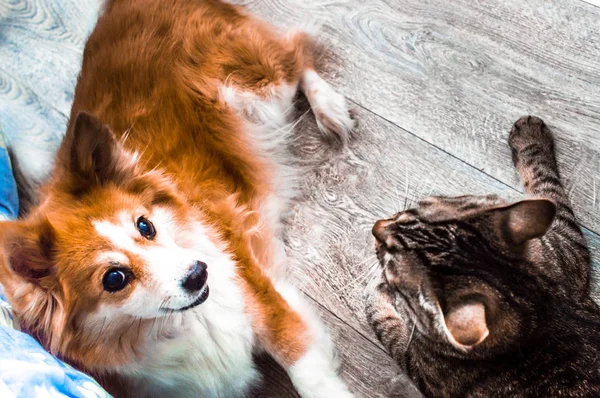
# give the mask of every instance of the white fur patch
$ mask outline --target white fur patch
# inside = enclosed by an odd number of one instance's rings
[[[137,216],[125,213],[118,214],[116,221],[95,221],[94,226],[99,235],[104,237],[111,242],[114,248],[121,251],[125,254],[130,253],[143,261],[146,273],[149,277],[142,285],[138,284],[130,300],[121,306],[121,310],[131,315],[146,318],[152,318],[163,314],[165,308],[174,309],[182,308],[194,302],[199,296],[199,291],[191,294],[182,288],[182,283],[195,261],[202,261],[208,265],[209,275],[209,285],[213,271],[223,268],[223,263],[231,262],[227,255],[219,251],[209,238],[206,232],[199,224],[196,228],[197,232],[195,238],[197,242],[197,248],[183,248],[175,242],[175,237],[178,232],[173,222],[173,217],[164,209],[158,208],[153,210],[152,214],[147,216],[154,225],[157,231],[156,236],[150,244],[141,245],[135,242],[140,236],[135,225],[135,220]]]
[[[221,99],[240,116],[244,123],[245,132],[258,157],[265,163],[266,169],[271,171],[270,178],[271,194],[263,199],[260,210],[262,218],[274,236],[272,242],[275,256],[274,263],[267,271],[270,277],[277,279],[284,276],[287,263],[287,258],[280,236],[282,228],[281,217],[288,209],[290,200],[295,196],[298,176],[295,168],[290,165],[291,155],[288,150],[289,144],[292,139],[295,125],[290,119],[290,114],[293,107],[293,102],[297,89],[297,84],[283,84],[279,86],[273,86],[266,98],[251,92],[242,91],[232,86],[224,85],[220,88]]]
[[[313,345],[288,371],[288,372],[293,383],[302,397],[327,398],[335,397],[338,398],[346,398],[353,397],[344,383],[337,374],[332,366],[331,361],[317,345]]]
[[[105,252],[99,254],[96,258],[95,262],[99,265],[107,264],[108,263],[112,263],[119,264],[125,266],[129,265],[129,259],[126,255],[121,252],[117,251],[111,251]]]
[[[276,285],[277,290],[287,302],[302,318],[309,330],[311,341],[309,349],[295,364],[288,369],[288,373],[294,385],[302,397],[344,398],[353,396],[349,391],[337,372],[339,366],[335,354],[333,344],[326,329],[315,311],[297,289],[284,281]]]
[[[355,128],[355,123],[350,116],[348,106],[345,97],[335,91],[331,85],[324,80],[313,70],[308,70],[304,71],[301,81],[301,88],[308,100],[314,113],[319,128],[324,135],[334,135],[338,137],[343,144],[347,143],[350,132]]]

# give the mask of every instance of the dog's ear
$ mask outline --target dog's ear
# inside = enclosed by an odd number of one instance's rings
[[[38,220],[23,222],[6,222],[3,226],[5,230],[2,237],[2,243],[4,259],[9,269],[15,274],[28,282],[43,286],[52,275],[53,269],[53,255],[55,243],[55,231],[47,219],[43,218],[36,219]]]
[[[135,172],[135,158],[123,149],[121,144],[115,137],[108,126],[104,124],[96,117],[86,112],[79,112],[72,127],[65,138],[67,146],[65,156],[66,166],[72,177],[78,180],[75,185],[80,189],[88,184],[104,184],[111,182],[119,184],[132,178]]]
[[[44,217],[33,216],[23,221],[12,221],[0,222],[0,282],[3,286],[5,294],[10,301],[15,314],[21,327],[38,338],[43,345],[56,355],[59,351],[60,337],[64,331],[67,318],[61,295],[60,284],[57,277],[55,261],[56,233],[50,222]]]

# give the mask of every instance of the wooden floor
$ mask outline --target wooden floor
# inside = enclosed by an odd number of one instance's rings
[[[337,342],[343,375],[359,397],[385,396],[385,381],[399,372],[364,322],[362,297],[369,267],[375,263],[370,230],[375,219],[397,212],[422,196],[495,193],[511,198],[520,198],[523,190],[513,169],[506,141],[511,124],[525,113],[541,116],[555,130],[561,170],[594,254],[595,268],[600,271],[600,35],[600,1],[594,0],[304,0],[237,0],[263,18],[283,28],[301,27],[309,23],[320,26],[318,37],[327,49],[320,61],[330,82],[350,99],[360,125],[349,147],[341,152],[322,143],[309,113],[299,127],[299,139],[294,149],[298,166],[305,172],[301,194],[288,218],[286,237],[289,255],[297,268],[294,277],[319,310]],[[100,4],[91,0],[4,0],[0,2],[0,126],[6,133],[25,174],[30,180],[43,177],[65,127],[86,35],[93,27]],[[280,369],[265,365],[265,383],[256,396],[293,396]]]

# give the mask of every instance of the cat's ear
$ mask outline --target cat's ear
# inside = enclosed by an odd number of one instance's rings
[[[489,336],[489,331],[486,320],[486,310],[485,305],[480,302],[472,300],[467,300],[455,304],[449,307],[444,315],[444,319],[449,337],[453,343],[457,343],[460,347],[470,348],[483,342]]]
[[[529,199],[515,203],[511,205],[493,210],[498,222],[498,226],[501,237],[510,244],[519,245],[529,240],[541,237],[548,231],[554,220],[556,213],[556,207],[554,203],[547,199]]]

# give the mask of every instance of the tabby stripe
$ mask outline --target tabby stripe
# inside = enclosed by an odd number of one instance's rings
[[[566,216],[562,214],[558,214],[556,217],[556,221],[559,221],[566,225],[568,228],[579,233],[581,233],[580,227],[579,226],[577,222],[571,217]]]
[[[534,170],[534,172],[532,180],[536,180],[545,176],[549,174],[548,170],[544,168],[537,168],[537,166]]]
[[[559,179],[554,176],[550,175],[546,175],[542,177],[540,177],[533,182],[533,189],[542,184],[551,184],[555,186],[559,186],[562,187],[561,183],[560,183]]]
[[[530,144],[530,145],[522,150],[519,151],[518,156],[528,156],[535,157],[542,154],[543,150],[543,149],[538,146],[534,144]]]
[[[549,185],[545,185],[547,186],[543,186],[533,189],[529,191],[539,196],[548,195],[552,198],[563,198],[565,197],[564,188],[559,186]]]

